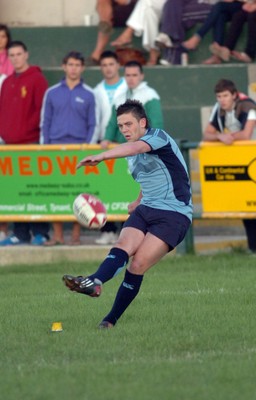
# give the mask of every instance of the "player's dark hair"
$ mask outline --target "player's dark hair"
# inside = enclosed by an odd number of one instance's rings
[[[70,51],[70,52],[66,54],[62,61],[63,64],[67,64],[68,60],[71,58],[76,59],[74,60],[79,60],[83,66],[85,64],[85,60],[83,55],[81,55],[83,54],[77,51]]]
[[[11,34],[9,29],[7,25],[3,24],[0,24],[0,31],[4,31],[7,37],[7,42],[6,49],[8,48],[11,42]]]
[[[130,113],[139,121],[143,118],[147,119],[146,120],[146,124],[145,128],[148,129],[149,127],[149,121],[142,103],[137,100],[135,100],[128,99],[125,103],[119,106],[116,110],[117,117],[121,115]]]
[[[138,61],[132,60],[128,62],[124,65],[124,69],[131,67],[138,67],[142,75],[143,71],[143,68],[141,64]]]
[[[109,50],[107,50],[101,53],[99,61],[103,61],[101,60],[108,58],[112,58],[116,60],[118,62],[119,62],[117,54],[113,51]]]
[[[22,47],[25,52],[29,51],[28,50],[27,46],[24,43],[24,42],[16,40],[17,41],[11,41],[8,47],[8,49],[16,47]]]
[[[233,81],[226,79],[220,79],[215,86],[214,90],[215,94],[220,93],[225,91],[229,91],[231,94],[235,94],[239,92],[238,91]]]

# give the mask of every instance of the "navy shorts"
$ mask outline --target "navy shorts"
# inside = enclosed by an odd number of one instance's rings
[[[140,205],[136,207],[136,208],[128,218],[124,224],[122,228],[128,227],[132,227],[140,230],[145,234],[149,232],[163,241],[169,245],[169,251],[173,250],[184,238],[190,226],[191,222],[186,216],[180,213],[166,210],[156,209],[144,205]]]

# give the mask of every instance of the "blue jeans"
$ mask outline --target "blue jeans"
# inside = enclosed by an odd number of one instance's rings
[[[202,38],[207,34],[210,29],[213,29],[213,41],[219,43],[217,44],[223,45],[224,42],[225,28],[226,23],[231,20],[233,15],[237,12],[241,10],[242,6],[242,2],[236,1],[229,3],[221,1],[213,6],[209,14],[204,23],[196,33]]]
[[[211,5],[207,4],[199,4],[197,0],[167,0],[163,8],[161,20],[161,26],[160,31],[167,34],[172,40],[176,44],[182,43],[185,39],[186,31],[196,24],[204,22],[212,7]]]

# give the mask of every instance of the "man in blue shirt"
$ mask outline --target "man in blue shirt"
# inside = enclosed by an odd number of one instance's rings
[[[101,294],[102,284],[114,277],[128,262],[130,257],[132,257],[131,263],[126,270],[124,279],[119,289],[113,306],[110,312],[100,324],[100,328],[112,328],[139,292],[144,274],[170,251],[174,249],[184,238],[191,223],[192,215],[191,189],[186,164],[176,143],[164,130],[150,128],[147,116],[141,103],[135,100],[128,100],[117,108],[117,120],[120,131],[128,142],[94,156],[88,156],[79,162],[78,167],[89,165],[96,165],[104,160],[116,158],[127,158],[130,171],[134,179],[139,183],[141,188],[138,198],[128,206],[129,217],[125,223],[116,244],[95,273],[87,277],[64,275],[63,280],[66,286],[71,290],[97,298]]]
[[[59,144],[90,143],[95,129],[95,100],[93,90],[90,86],[86,85],[81,78],[84,68],[84,59],[81,53],[72,51],[64,57],[62,66],[66,76],[57,84],[48,89],[44,97],[41,114],[41,143],[46,144]]]
[[[90,143],[93,135],[96,123],[95,110],[95,99],[92,88],[85,84],[81,78],[84,68],[84,59],[81,53],[73,51],[65,56],[63,60],[63,69],[65,73],[65,77],[57,84],[48,89],[44,97],[41,115],[41,144],[65,144]],[[53,225],[54,234],[53,239],[45,243],[46,246],[60,244],[64,244],[63,227],[63,222],[54,222]],[[72,234],[71,244],[80,244],[80,225],[74,222]]]

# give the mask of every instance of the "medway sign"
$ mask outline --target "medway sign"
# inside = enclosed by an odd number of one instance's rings
[[[199,150],[200,176],[202,195],[202,202],[203,214],[207,213],[210,217],[217,213],[220,217],[222,212],[225,217],[229,214],[232,216],[238,216],[255,217],[256,213],[256,141],[241,141],[230,145],[226,145],[219,143],[213,143],[205,142],[201,143]]]
[[[108,215],[108,220],[125,220],[127,216],[127,205],[138,197],[139,186],[129,174],[126,159],[106,160],[96,166],[87,166],[76,170],[77,163],[87,155],[96,154],[102,151],[100,145],[21,145],[13,146],[1,145],[0,150],[0,173],[1,185],[0,208],[0,221],[30,221],[34,220],[49,221],[71,221],[75,220],[72,209],[73,202],[76,196],[82,193],[89,193],[95,195],[105,204]]]

